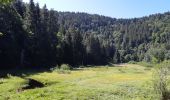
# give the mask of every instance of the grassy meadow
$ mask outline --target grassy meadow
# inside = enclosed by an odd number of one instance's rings
[[[8,77],[6,78],[1,78],[0,81],[0,100],[159,100],[158,96],[155,92],[153,88],[153,71],[154,69],[150,67],[145,67],[140,65],[134,64],[124,64],[120,65],[115,65],[115,67],[109,66],[100,66],[85,68],[81,68],[74,70],[72,70],[66,73],[58,73],[57,71],[47,72],[43,72],[27,75],[25,75],[25,77],[35,79],[45,84],[45,87],[41,88],[31,89],[20,91],[18,89],[26,85],[28,85],[27,84],[26,80],[20,77],[16,76],[8,75]]]

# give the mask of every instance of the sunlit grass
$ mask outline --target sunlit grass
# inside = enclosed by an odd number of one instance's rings
[[[154,92],[152,85],[152,68],[147,68],[142,66],[130,64],[125,64],[127,65],[119,65],[118,67],[98,66],[94,68],[83,68],[71,71],[69,74],[60,74],[56,72],[45,72],[27,76],[28,77],[32,78],[44,83],[47,87],[34,89],[26,90],[21,92],[17,92],[17,89],[23,85],[25,80],[21,78],[17,77],[12,77],[5,79],[1,82],[0,83],[0,99],[5,100],[3,99],[18,100],[72,100],[90,100],[88,99],[99,100],[156,100],[157,98]]]

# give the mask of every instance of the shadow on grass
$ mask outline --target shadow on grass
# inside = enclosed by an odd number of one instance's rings
[[[86,69],[83,68],[75,68],[71,69],[71,71],[82,71]]]
[[[17,68],[8,70],[6,69],[1,69],[0,72],[0,78],[8,78],[9,75],[21,77],[25,77],[36,74],[46,72],[52,72],[51,68],[55,68],[54,67],[50,67],[49,69],[49,67],[45,68],[29,68],[25,67],[27,68]],[[108,64],[107,66],[105,65],[92,65],[78,66],[73,66],[75,67],[70,70],[73,71],[81,71],[86,70],[83,68],[92,68],[93,67],[94,68],[98,66],[106,66],[106,68],[110,67],[114,67],[114,65]]]
[[[170,91],[166,91],[166,92],[162,94],[162,100],[170,100]]]
[[[19,69],[15,69],[5,70],[7,69],[0,70],[0,78],[8,78],[9,75],[23,77],[36,74],[44,72],[51,72],[49,67],[47,70],[47,68],[41,69],[37,69],[23,68],[17,68]]]

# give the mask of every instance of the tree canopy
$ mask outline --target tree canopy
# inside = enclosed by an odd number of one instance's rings
[[[26,4],[20,0],[16,0],[11,3],[7,5],[0,6],[0,68],[9,68],[24,67],[39,68],[50,67],[58,65],[65,63],[75,66],[82,65],[90,65],[88,64],[99,65],[111,63],[123,63],[131,61],[146,61],[150,62],[154,61],[160,62],[166,59],[170,59],[170,16],[170,11],[163,14],[159,14],[151,15],[147,17],[128,19],[117,19],[104,16],[88,14],[86,13],[62,12],[59,12],[52,9],[48,10],[45,4],[43,8],[40,8],[38,3],[35,4],[33,0],[30,0],[30,3]],[[3,4],[9,3],[12,0],[1,0],[0,3]]]

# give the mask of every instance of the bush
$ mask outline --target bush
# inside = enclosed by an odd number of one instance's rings
[[[0,37],[3,36],[3,33],[0,32]]]
[[[165,60],[165,56],[166,50],[163,48],[152,48],[148,50],[144,58],[144,61],[149,62],[156,63],[154,64],[160,63]]]
[[[151,62],[152,58],[149,54],[145,54],[144,59],[142,59],[146,62]]]
[[[0,84],[2,84],[6,81],[4,79],[0,79]]]
[[[51,71],[56,72],[60,74],[70,74],[71,73],[70,69],[71,71],[71,66],[67,64],[62,64],[61,66],[57,66],[51,69]]]
[[[71,66],[67,64],[63,64],[60,66],[60,70],[71,70]]]
[[[59,66],[57,65],[56,67],[49,69],[53,72],[57,72],[55,71],[59,70]]]
[[[170,64],[169,62],[165,62],[163,63],[158,65],[158,66],[154,74],[154,88],[156,92],[160,97],[160,100],[170,100],[170,91],[168,86],[170,85],[168,81],[169,81],[169,76],[168,78],[170,71]]]
[[[165,55],[165,59],[168,60],[170,59],[170,50],[168,51],[167,51]]]

